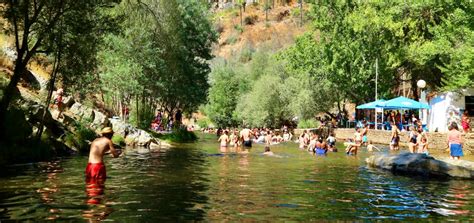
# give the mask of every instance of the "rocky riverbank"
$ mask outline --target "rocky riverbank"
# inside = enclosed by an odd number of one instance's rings
[[[160,147],[160,141],[144,130],[138,129],[120,120],[107,117],[104,113],[74,101],[71,97],[66,97],[64,101],[65,109],[61,117],[58,118],[58,110],[54,108],[47,110],[44,120],[44,131],[41,138],[36,137],[44,113],[45,107],[37,100],[33,100],[23,97],[14,103],[9,110],[8,115],[8,123],[4,123],[4,127],[7,129],[5,137],[0,144],[0,164],[28,162],[46,160],[52,157],[63,156],[74,154],[87,153],[92,140],[99,136],[100,129],[111,125],[119,138],[124,139],[126,146],[138,146],[148,148],[155,148]]]

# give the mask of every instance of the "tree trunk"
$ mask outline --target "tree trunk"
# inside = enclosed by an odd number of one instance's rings
[[[139,104],[138,93],[136,96],[136,116],[137,122],[136,120],[137,124],[137,127],[139,127],[140,120],[139,117],[140,119],[139,112]]]
[[[301,16],[300,20],[301,18],[300,23],[301,28],[303,25],[303,0],[300,0],[300,16]]]
[[[45,106],[40,124],[38,128],[37,139],[40,140],[44,129],[44,123],[46,116],[47,112],[49,112],[49,104],[51,103],[52,95],[54,89],[54,85],[60,65],[61,53],[60,47],[59,47],[57,55],[53,64],[53,69],[49,85],[48,95],[47,98],[45,102]],[[60,113],[61,111],[59,105],[60,105],[58,101],[58,109]],[[58,115],[58,120],[59,118],[59,113]]]
[[[242,9],[242,5],[240,5],[240,19],[241,27],[243,27],[243,16]]]

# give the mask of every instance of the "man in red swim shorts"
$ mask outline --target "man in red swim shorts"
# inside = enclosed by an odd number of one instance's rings
[[[115,149],[111,140],[114,133],[111,127],[105,127],[101,132],[102,137],[95,139],[91,144],[89,158],[85,173],[86,173],[86,178],[91,179],[106,179],[106,170],[105,166],[103,162],[103,157],[108,151],[115,158],[119,156],[121,152]]]

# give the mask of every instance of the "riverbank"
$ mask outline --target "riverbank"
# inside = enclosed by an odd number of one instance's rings
[[[433,132],[426,133],[428,139],[430,152],[439,153],[446,151],[447,147],[447,133]],[[368,140],[371,140],[374,144],[385,145],[389,145],[391,136],[391,132],[384,130],[378,130],[370,129],[368,132]],[[355,131],[353,128],[335,128],[334,130],[335,136],[338,141],[345,141],[348,139],[353,139]],[[469,133],[467,134],[463,134],[465,155],[474,155],[474,133]],[[400,134],[400,145],[401,149],[408,148],[408,132],[402,131]],[[315,130],[313,129],[295,129],[294,132],[295,136],[299,135],[305,130]]]
[[[426,135],[428,139],[430,151],[435,152],[444,152],[447,148],[447,133],[433,132],[427,132]],[[374,144],[389,145],[391,136],[391,131],[369,129],[368,134],[368,139],[372,141]],[[474,133],[469,133],[467,134],[463,134],[464,145],[463,149],[467,155],[474,155]],[[354,137],[354,129],[339,128],[335,129],[336,139],[343,140]],[[400,134],[400,147],[408,147],[408,132],[402,131]]]

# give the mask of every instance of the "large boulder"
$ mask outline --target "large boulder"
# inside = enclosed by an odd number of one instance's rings
[[[149,147],[153,144],[151,143],[159,144],[159,140],[155,138],[149,133],[143,130],[136,128],[125,122],[119,119],[113,118],[109,119],[109,120],[115,133],[118,134],[122,135],[125,139],[126,144],[130,146],[136,146]]]
[[[469,161],[457,160],[445,161],[434,159],[433,157],[422,154],[402,153],[397,155],[374,155],[366,159],[366,161],[369,166],[389,170],[395,173],[403,173],[415,175],[450,177],[461,178],[474,179],[474,163]]]
[[[68,108],[72,106],[75,102],[74,98],[71,96],[64,96],[63,99],[63,105]]]
[[[94,119],[94,113],[93,109],[89,108],[90,107],[85,106],[78,102],[75,102],[71,107],[69,110],[71,113],[78,117],[79,121],[88,122],[92,122]]]
[[[96,129],[101,129],[105,127],[110,126],[110,122],[107,116],[104,114],[96,110],[93,110],[93,116],[94,118],[91,124],[91,128]]]

